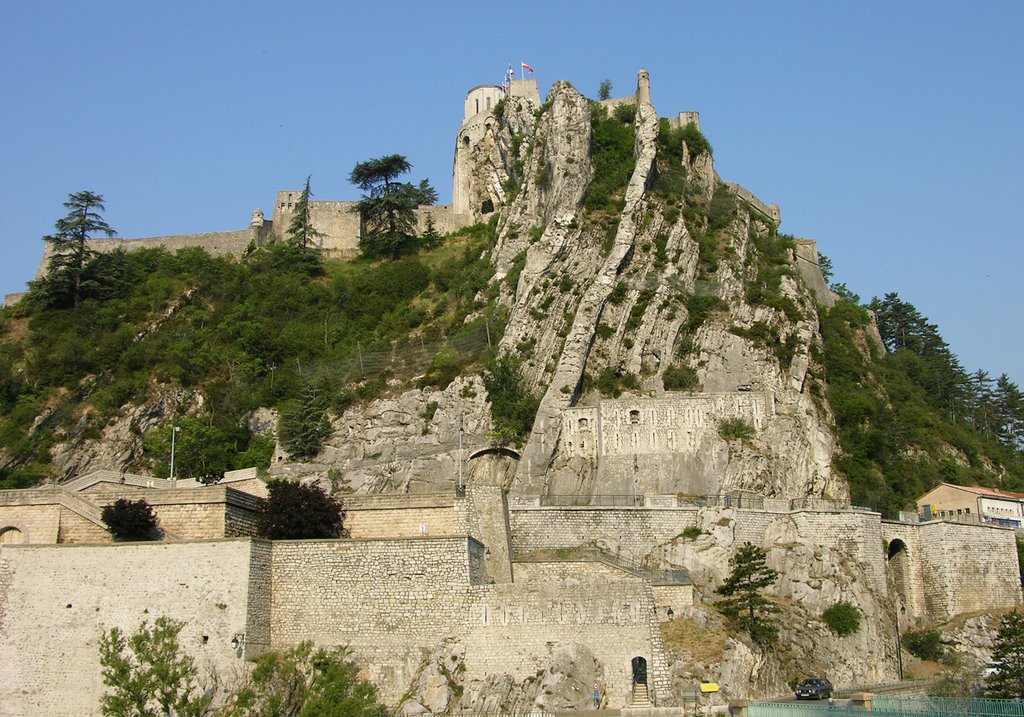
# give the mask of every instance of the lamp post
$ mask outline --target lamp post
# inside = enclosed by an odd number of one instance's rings
[[[176,434],[182,429],[178,426],[172,426],[172,440],[169,471],[171,481],[175,481],[175,442]]]
[[[906,607],[902,600],[900,600],[898,609],[896,615],[896,637],[899,678],[901,682],[904,680],[904,671],[903,667],[901,643],[900,626],[900,615],[906,613]]]

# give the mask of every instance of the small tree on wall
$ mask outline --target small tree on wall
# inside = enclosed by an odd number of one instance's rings
[[[94,233],[100,233],[110,237],[116,235],[116,231],[109,226],[100,213],[105,209],[102,196],[90,191],[71,193],[63,206],[69,210],[66,216],[56,221],[54,234],[42,238],[51,248],[47,276],[37,283],[44,296],[44,300],[48,305],[61,306],[67,304],[77,307],[88,289],[90,281],[86,274],[86,266],[95,255],[88,245],[88,241]]]
[[[305,485],[283,480],[274,480],[267,484],[269,495],[264,503],[258,526],[259,536],[272,540],[332,538],[344,537],[348,534],[343,525],[345,514],[341,503],[316,485]]]
[[[158,518],[149,504],[143,499],[132,501],[122,498],[103,508],[101,517],[116,540],[137,541],[158,539],[160,535]]]
[[[393,259],[414,249],[416,242],[416,220],[415,211],[419,206],[434,204],[437,199],[437,193],[427,180],[423,180],[417,185],[397,181],[399,177],[413,168],[405,156],[394,154],[357,163],[350,174],[350,181],[364,192],[364,196],[352,210],[361,217],[363,233],[360,239],[360,247],[363,253],[369,256],[386,256]]]
[[[770,616],[780,611],[771,599],[761,594],[761,591],[775,583],[779,574],[766,565],[766,553],[763,549],[746,542],[729,561],[732,572],[715,592],[724,597],[715,604],[716,608],[749,633],[754,641],[760,644],[767,644],[777,641],[778,631]]]

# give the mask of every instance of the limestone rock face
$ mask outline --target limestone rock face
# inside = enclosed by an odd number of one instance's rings
[[[771,519],[759,544],[767,553],[767,564],[780,575],[771,592],[783,610],[776,621],[780,629],[780,642],[788,647],[785,653],[765,652],[737,646],[732,652],[734,659],[723,659],[721,667],[727,674],[718,674],[718,664],[701,665],[685,654],[676,657],[675,671],[691,676],[703,670],[721,684],[731,680],[738,687],[748,680],[752,686],[749,692],[739,689],[732,696],[774,696],[786,692],[785,682],[796,677],[825,673],[836,684],[873,684],[895,680],[895,624],[891,605],[877,577],[869,574],[856,555],[817,544],[812,531],[799,528],[789,516]],[[670,568],[687,567],[702,602],[709,605],[719,598],[714,592],[731,570],[728,561],[740,542],[736,535],[735,510],[710,508],[701,510],[699,524],[703,533],[695,539],[677,538],[653,552],[651,558]],[[861,610],[860,628],[849,636],[837,636],[821,619],[825,610],[840,602],[848,602]],[[688,616],[711,626],[721,617],[710,611],[705,616]]]
[[[125,406],[124,413],[106,426],[98,438],[87,438],[85,430],[88,426],[88,416],[84,417],[75,431],[66,436],[66,440],[53,445],[50,450],[53,461],[61,469],[61,478],[81,475],[97,470],[120,470],[128,467],[140,460],[142,456],[142,439],[146,432],[174,415],[185,415],[202,405],[202,396],[194,392],[161,386],[151,391],[150,395],[142,404]]]
[[[593,709],[593,684],[603,682],[603,669],[587,647],[576,643],[550,643],[549,665],[525,681],[513,678],[511,674],[492,674],[483,679],[467,677],[463,663],[465,651],[461,644],[445,645],[431,652],[413,681],[409,697],[399,708],[403,715],[470,713],[518,713],[542,710],[553,712]]]
[[[444,390],[419,389],[402,392],[395,396],[376,400],[367,405],[351,407],[340,416],[332,419],[332,433],[317,457],[306,463],[292,462],[280,446],[273,457],[270,472],[273,476],[324,480],[332,467],[342,472],[350,490],[360,493],[435,493],[449,491],[458,473],[460,424],[462,429],[464,480],[475,479],[487,484],[502,480],[493,473],[493,463],[471,458],[475,450],[487,446],[491,425],[483,384],[479,376],[458,377]]]

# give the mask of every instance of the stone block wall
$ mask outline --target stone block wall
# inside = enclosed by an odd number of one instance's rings
[[[394,540],[278,541],[273,544],[271,642],[282,647],[309,640],[328,645],[350,645],[359,660],[373,663],[386,700],[395,701],[407,687],[423,659],[421,649],[442,643],[446,638],[461,633],[469,594],[468,589],[474,576],[469,556],[472,539],[454,537]]]
[[[656,453],[692,452],[697,449],[704,433],[717,433],[718,420],[739,417],[749,420],[755,429],[762,430],[774,414],[774,400],[770,393],[749,391],[700,394],[668,394],[660,398],[639,398],[604,400],[595,407],[565,409],[562,420],[563,454],[569,457],[581,457],[593,460],[599,457],[621,455],[629,456]]]
[[[341,499],[346,513],[345,524],[352,539],[366,539],[427,536],[448,536],[466,533],[456,529],[453,496],[349,496]]]
[[[516,583],[475,589],[475,600],[467,614],[467,630],[464,638],[467,671],[473,674],[509,674],[518,682],[534,676],[551,662],[552,655],[574,643],[585,645],[603,666],[603,679],[610,705],[618,707],[627,703],[632,685],[631,659],[638,656],[648,661],[650,687],[655,700],[668,694],[668,678],[653,597],[649,585],[639,578],[598,563],[561,563],[518,563],[514,565]],[[657,631],[657,641],[652,639],[652,629]]]
[[[667,542],[681,534],[686,528],[696,524],[697,511],[696,507],[671,509],[583,507],[579,508],[521,507],[510,510],[510,526],[513,550],[518,553],[549,548],[586,546],[594,543],[630,559],[641,559],[656,546]]]
[[[232,637],[249,629],[253,542],[245,539],[184,543],[138,543],[96,546],[34,545],[0,546],[0,715],[7,717],[78,717],[98,714],[98,701],[102,691],[98,647],[101,633],[115,626],[130,634],[143,622],[163,616],[187,622],[180,636],[181,646],[196,657],[201,674],[212,668],[223,678],[235,676],[242,659],[230,647]]]
[[[70,544],[103,544],[112,542],[112,537],[108,530],[102,525],[98,525],[94,522],[61,505],[60,512],[60,520],[58,542]]]
[[[44,544],[57,542],[60,522],[60,506],[56,504],[42,505],[25,504],[21,505],[0,505],[0,543],[27,543]],[[3,491],[4,496],[14,491]]]
[[[930,621],[939,621],[960,613],[1020,606],[1022,602],[1021,585],[1014,530],[997,527],[935,521],[921,524],[886,523],[881,527],[887,541],[901,540],[906,548],[906,558],[910,572],[903,596],[910,617]],[[891,550],[894,554],[892,560],[903,559],[898,550]]]

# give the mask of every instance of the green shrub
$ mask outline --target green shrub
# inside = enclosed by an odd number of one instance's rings
[[[592,111],[591,159],[594,167],[594,174],[584,198],[584,207],[589,211],[605,210],[615,213],[621,212],[622,200],[617,198],[622,194],[635,166],[634,148],[635,136],[632,124],[625,124],[614,118],[608,118],[602,107],[598,105]]]
[[[910,630],[902,635],[902,646],[911,654],[921,659],[937,661],[942,659],[945,653],[945,649],[942,643],[940,633],[933,630]]]
[[[682,139],[686,144],[692,157],[703,154],[713,155],[713,149],[710,143],[694,123],[688,123],[682,127],[680,131]]]
[[[688,314],[688,319],[684,329],[689,333],[693,333],[702,326],[710,314],[716,310],[724,310],[728,305],[720,298],[716,296],[696,295],[688,295],[685,300],[685,304]]]
[[[663,382],[665,390],[670,391],[675,391],[688,390],[698,385],[698,377],[696,372],[687,366],[683,365],[673,365],[667,368],[663,376]]]
[[[539,399],[532,395],[523,379],[519,360],[510,355],[506,354],[490,362],[483,376],[497,441],[504,443],[520,443],[531,429],[539,404]]]
[[[750,423],[743,418],[739,417],[724,419],[719,422],[718,427],[719,434],[725,441],[742,440],[751,440],[756,434],[756,430]]]
[[[604,323],[600,323],[597,328],[596,331],[598,338],[605,340],[613,336],[615,332],[614,328]]]
[[[625,282],[619,281],[610,293],[608,299],[610,303],[617,305],[622,303],[626,296],[628,288]]]
[[[693,525],[695,526],[689,526],[681,533],[681,537],[688,540],[692,540],[697,538],[703,534],[703,532],[699,526]]]
[[[636,109],[636,105],[632,103],[624,103],[616,106],[613,111],[613,115],[616,120],[625,124],[631,124],[635,121]]]
[[[824,610],[821,618],[833,632],[841,636],[846,636],[858,632],[860,625],[861,613],[857,607],[847,602],[840,602]]]

